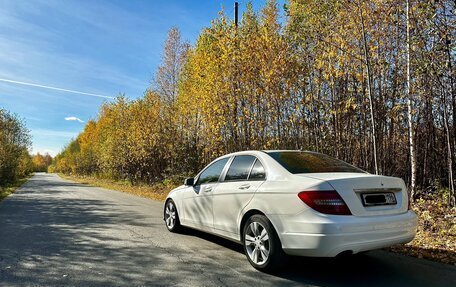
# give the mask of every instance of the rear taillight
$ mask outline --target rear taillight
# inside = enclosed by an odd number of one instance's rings
[[[313,209],[321,213],[327,214],[342,215],[351,215],[349,208],[337,192],[333,190],[329,190],[327,191],[305,191],[298,194],[298,197],[306,204]]]

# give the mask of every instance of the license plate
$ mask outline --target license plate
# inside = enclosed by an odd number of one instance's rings
[[[367,193],[361,194],[362,198],[362,202],[364,206],[386,205],[393,205],[397,204],[396,198],[394,193],[392,192],[388,192],[384,193]]]

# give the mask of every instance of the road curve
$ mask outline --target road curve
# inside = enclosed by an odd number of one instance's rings
[[[14,194],[0,202],[0,286],[299,286],[456,286],[456,267],[379,251],[343,260],[307,258],[293,258],[284,271],[273,275],[258,272],[250,266],[238,245],[200,232],[188,232],[184,234],[172,234],[167,231],[162,220],[162,203],[128,194],[84,185],[61,179],[58,175],[38,173]]]

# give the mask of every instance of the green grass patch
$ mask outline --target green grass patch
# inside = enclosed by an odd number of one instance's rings
[[[13,183],[7,185],[3,187],[0,187],[0,201],[7,197],[8,196],[13,193],[21,186],[26,182],[27,182],[29,178],[28,177],[26,178],[20,179]]]

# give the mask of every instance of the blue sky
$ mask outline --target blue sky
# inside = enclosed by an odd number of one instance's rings
[[[73,138],[82,130],[86,121],[96,117],[101,104],[120,93],[125,93],[128,98],[135,98],[141,96],[150,83],[160,62],[163,43],[170,27],[176,26],[180,29],[184,40],[194,43],[201,29],[209,25],[211,20],[215,18],[223,5],[228,16],[233,14],[233,1],[148,1],[144,0],[118,1],[36,0],[32,1],[18,0],[0,0],[0,107],[15,113],[24,118],[33,138],[33,152],[56,154]],[[16,81],[60,88],[104,96],[108,98],[92,96],[17,84],[5,80]],[[253,1],[254,10],[259,9],[263,5],[263,1]],[[241,13],[247,2],[239,1]]]

